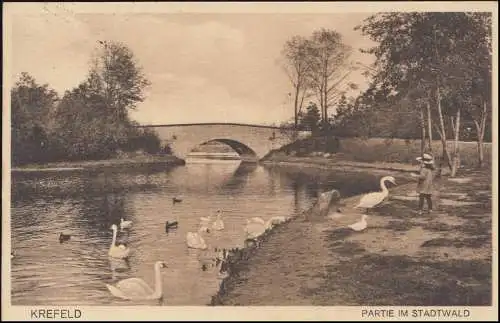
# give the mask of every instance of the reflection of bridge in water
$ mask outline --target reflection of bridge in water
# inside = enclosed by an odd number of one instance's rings
[[[296,133],[292,130],[280,130],[280,128],[272,126],[229,123],[202,123],[198,124],[182,124],[160,125],[145,125],[140,127],[154,129],[159,136],[163,144],[168,144],[171,148],[175,156],[184,159],[193,149],[201,144],[215,141],[228,145],[240,156],[242,161],[255,162],[259,160],[272,150],[290,143],[296,138],[308,136],[310,132],[300,132]]]

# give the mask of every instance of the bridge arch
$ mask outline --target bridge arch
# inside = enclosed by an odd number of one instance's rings
[[[211,141],[215,141],[223,143],[229,146],[239,154],[244,161],[258,161],[270,151],[292,142],[295,138],[291,132],[282,132],[278,127],[258,125],[227,123],[206,123],[202,124],[184,124],[160,125],[138,126],[152,129],[158,134],[163,144],[168,144],[172,150],[173,154],[178,157],[184,159],[198,145]],[[299,133],[299,138],[307,135],[310,133]]]
[[[257,153],[250,147],[239,141],[234,139],[220,138],[214,138],[216,139],[211,139],[193,146],[187,153],[186,156],[190,153],[197,147],[204,144],[212,142],[216,142],[224,144],[230,147],[233,151],[237,153],[243,161],[254,161],[258,160]]]

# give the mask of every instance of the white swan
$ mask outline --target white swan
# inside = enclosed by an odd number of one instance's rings
[[[244,226],[244,230],[246,237],[246,239],[254,239],[260,236],[261,235],[268,229],[265,223],[264,224],[257,222],[251,221],[247,219],[247,223],[245,227]]]
[[[198,260],[201,265],[202,265],[202,269],[205,270],[213,266],[217,259],[216,251],[212,251],[207,249],[201,252],[198,256]]]
[[[223,230],[224,228],[224,223],[222,219],[222,213],[219,209],[217,212],[216,219],[212,225],[212,229],[217,230]]]
[[[207,217],[200,217],[200,224],[199,231],[209,233],[210,231],[209,226],[212,221],[212,216],[211,214]]]
[[[116,224],[111,225],[111,230],[113,230],[113,236],[112,240],[111,245],[108,252],[109,256],[116,258],[126,258],[129,256],[130,250],[129,248],[122,244],[116,246],[116,241],[117,231],[118,229]]]
[[[120,228],[123,229],[130,228],[132,225],[132,221],[126,221],[122,218],[121,217]]]
[[[353,224],[347,226],[351,229],[355,231],[360,231],[364,230],[367,226],[367,220],[366,222],[367,216],[368,215],[363,214],[361,220]]]
[[[201,235],[201,232],[203,232],[200,227],[197,233],[193,232],[188,232],[186,236],[186,240],[188,248],[199,249],[203,250],[207,249],[207,245],[205,241]]]
[[[161,261],[157,261],[154,266],[154,270],[155,280],[154,290],[150,288],[144,280],[137,278],[129,278],[118,282],[115,286],[106,284],[106,286],[113,296],[124,299],[129,300],[149,300],[160,299],[163,295],[161,274],[160,269],[167,267],[165,263]]]
[[[385,176],[380,180],[380,184],[382,191],[369,193],[363,196],[360,201],[358,205],[355,206],[355,208],[370,208],[374,207],[379,204],[388,196],[389,192],[385,184],[386,180],[394,184],[396,184],[394,177],[390,176]]]

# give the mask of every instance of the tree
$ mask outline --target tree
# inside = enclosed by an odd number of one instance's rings
[[[481,33],[478,29],[472,13],[440,13],[418,12],[405,12],[403,13],[381,13],[369,17],[361,28],[362,32],[380,44],[366,51],[375,55],[378,72],[376,76],[376,82],[381,83],[399,93],[403,97],[413,91],[417,86],[420,97],[429,108],[432,120],[437,120],[431,123],[441,139],[443,160],[452,169],[452,164],[450,155],[447,149],[447,138],[451,124],[447,122],[449,116],[454,115],[454,120],[458,121],[461,111],[465,107],[462,103],[459,110],[454,107],[445,107],[445,103],[462,91],[464,83],[467,83],[468,76],[475,68],[469,57],[482,54],[484,42],[478,37]],[[460,123],[455,122],[456,127],[454,135],[458,143],[459,128]],[[433,135],[431,130],[428,135]]]
[[[105,100],[106,107],[114,112],[114,117],[118,120],[127,120],[127,111],[136,109],[137,104],[145,99],[144,89],[151,84],[145,76],[141,68],[136,61],[131,50],[122,43],[111,41],[98,41],[102,46],[97,51],[90,73],[91,88],[98,90]]]
[[[312,102],[310,102],[307,108],[307,112],[302,115],[301,118],[300,123],[302,128],[306,130],[309,130],[313,136],[317,135],[319,127],[319,123],[321,119],[320,113],[318,108],[316,104]]]
[[[19,79],[11,90],[11,130],[12,152],[13,164],[19,164],[30,162],[36,162],[45,161],[49,156],[48,134],[53,126],[52,116],[55,106],[58,101],[58,94],[46,84],[42,85],[38,84],[34,78],[27,73],[22,73]]]
[[[473,120],[476,129],[476,133],[478,150],[478,163],[480,167],[483,165],[484,158],[483,142],[488,125],[491,130],[492,87],[492,25],[491,14],[478,12],[469,14],[471,21],[470,35],[468,53],[467,57],[471,67],[468,74],[470,82],[468,82],[469,90],[471,94],[467,103],[469,108],[466,111],[467,115]]]
[[[89,81],[82,83],[71,91],[67,91],[58,106],[56,115],[57,125],[54,132],[54,137],[61,154],[70,160],[87,159],[101,159],[111,157],[118,147],[118,142],[122,141],[126,134],[122,129],[116,128],[115,124],[108,121],[112,118],[109,117],[110,110],[106,109],[106,105],[104,97],[94,91]]]
[[[337,31],[321,29],[314,32],[311,38],[309,54],[310,67],[309,76],[312,88],[316,94],[320,107],[323,124],[328,123],[328,110],[330,106],[334,105],[343,93],[340,86],[345,85],[348,76],[352,71],[352,66],[349,66],[348,60],[352,51],[351,47],[347,45],[343,42],[342,37]]]
[[[303,101],[308,91],[309,87],[307,79],[310,67],[310,64],[308,60],[309,44],[308,40],[299,36],[294,36],[286,42],[282,50],[283,62],[283,67],[294,89],[293,97],[294,107],[294,124],[297,128],[299,120],[299,114],[303,105]]]

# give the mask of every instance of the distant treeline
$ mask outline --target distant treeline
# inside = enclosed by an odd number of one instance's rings
[[[169,147],[162,147],[159,137],[152,129],[136,128],[138,124],[129,118],[129,111],[135,108],[137,103],[144,100],[143,91],[149,84],[134,59],[132,52],[125,46],[116,42],[101,42],[96,49],[96,55],[91,64],[87,79],[71,90],[66,91],[62,98],[47,84],[38,84],[34,78],[27,73],[23,73],[11,91],[11,152],[13,165],[62,161],[109,159],[125,153],[141,151],[149,154],[170,153]]]

